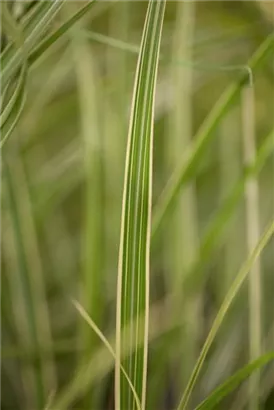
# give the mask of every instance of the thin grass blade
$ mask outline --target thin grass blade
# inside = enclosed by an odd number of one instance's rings
[[[154,210],[154,217],[152,227],[152,239],[155,236],[172,204],[175,200],[180,192],[182,187],[193,175],[201,157],[206,147],[214,136],[214,131],[221,121],[238,96],[241,89],[250,78],[249,73],[245,72],[237,82],[227,88],[221,96],[199,129],[193,145],[186,154],[185,159],[173,174],[162,194]],[[247,65],[251,70],[255,70],[266,58],[274,48],[274,34],[270,34],[260,46],[251,58]]]
[[[1,112],[0,123],[1,134],[0,149],[1,149],[14,129],[19,119],[25,103],[26,97],[26,92],[27,70],[27,65],[24,63],[20,70],[17,80],[16,87],[2,113]]]
[[[20,26],[18,25],[16,21],[11,14],[8,8],[7,2],[3,0],[1,7],[1,17],[2,29],[4,33],[16,43],[18,44],[22,41],[21,34]]]
[[[15,74],[23,60],[37,44],[41,38],[42,35],[49,26],[56,15],[60,10],[63,5],[65,0],[55,0],[51,2],[41,2],[41,9],[42,11],[36,19],[32,19],[31,22],[33,26],[29,34],[25,35],[24,42],[24,48],[15,48],[12,44],[12,48],[7,50],[2,53],[1,58],[1,68],[2,72],[1,75],[2,87],[4,88],[12,77]]]
[[[106,347],[104,346],[99,348],[77,372],[71,381],[58,396],[54,401],[51,410],[67,410],[74,400],[83,396],[94,383],[99,381],[112,370],[116,363],[111,355],[106,354],[107,352]],[[169,300],[165,300],[150,307],[150,318],[149,341],[151,342],[173,331],[177,331],[179,324],[171,320],[166,310]],[[121,352],[121,356],[120,365],[130,355],[135,352],[135,349],[143,346],[144,342],[142,335],[140,333],[136,347],[135,340],[133,342],[130,337],[131,331],[131,326],[135,327],[138,323],[140,327],[144,326],[147,319],[144,313],[122,329],[122,338],[126,341],[124,348]],[[117,360],[117,356],[114,348],[115,344],[115,334],[111,335],[107,338],[110,344],[113,348]],[[161,322],[156,320],[161,317]]]
[[[192,281],[198,281],[202,279],[201,275],[197,275],[198,272],[202,272],[203,267],[212,253],[213,250],[222,243],[221,239],[221,235],[225,229],[237,206],[244,193],[246,183],[249,179],[257,176],[262,168],[264,164],[273,152],[274,144],[274,131],[272,130],[266,138],[258,150],[258,152],[253,164],[249,164],[241,178],[236,182],[227,196],[216,215],[212,219],[209,223],[202,240],[199,251],[192,266],[188,275],[188,289],[192,288]]]
[[[22,47],[17,48],[13,47],[15,43],[8,46],[1,55],[1,63],[2,73],[1,71],[2,87],[4,88],[24,59],[28,59],[28,65],[32,64],[53,44],[64,34],[82,17],[83,17],[93,4],[93,1],[89,2],[64,23],[55,31],[44,40],[32,52],[32,49],[40,39],[40,36],[50,23],[62,6],[63,1],[57,1],[53,2],[39,2],[39,4],[23,23],[23,33],[25,37]],[[1,148],[15,127],[19,119],[24,106],[26,94],[25,91],[27,70],[27,66],[25,62],[20,70],[20,74],[18,78],[16,88],[3,114],[1,126]],[[36,31],[38,26],[40,31]],[[30,57],[27,56],[31,52]]]
[[[92,329],[96,335],[100,338],[103,343],[114,359],[115,360],[116,358],[115,353],[111,345],[107,339],[98,327],[85,310],[77,301],[73,300],[72,302],[82,317]],[[120,368],[126,378],[133,395],[134,395],[135,402],[138,410],[141,410],[141,407],[139,399],[133,385],[132,384],[125,370],[121,364]]]
[[[251,270],[249,278],[249,340],[250,360],[254,360],[261,355],[261,341],[262,337],[261,314],[261,265],[259,257]],[[254,162],[256,155],[255,114],[255,102],[254,89],[246,86],[242,91],[242,126],[243,142],[244,162],[247,167]],[[259,205],[259,186],[256,178],[252,177],[247,182],[245,186],[246,214],[246,226],[247,252],[250,252],[257,242],[260,236]],[[259,410],[260,406],[260,374],[257,370],[250,378],[249,383],[250,392],[249,410]]]
[[[140,335],[144,342],[142,348],[136,350],[123,365],[131,380],[141,402],[143,410],[145,408],[148,338],[149,275],[150,232],[151,210],[152,170],[153,116],[155,92],[160,44],[165,7],[165,1],[157,1],[151,0],[148,6],[136,72],[127,148],[123,199],[120,244],[117,292],[116,335],[115,397],[115,408],[120,410],[135,409],[134,398],[126,380],[120,370],[121,353],[127,341],[122,336],[121,329],[132,322],[130,339],[136,346]],[[146,317],[143,327],[138,321],[134,327],[132,321],[144,312]]]
[[[270,352],[262,356],[245,366],[230,377],[220,386],[211,393],[210,396],[205,399],[202,403],[195,408],[195,410],[210,410],[215,409],[218,404],[223,399],[234,390],[238,387],[238,385],[244,381],[249,377],[256,371],[269,363],[269,362],[274,360],[274,352]]]
[[[91,50],[84,39],[78,36],[77,32],[73,32],[72,43],[79,98],[83,155],[86,192],[85,193],[83,251],[82,259],[83,271],[80,291],[82,303],[90,317],[101,327],[104,311],[104,266],[105,254],[104,221],[106,217],[104,213],[104,171],[103,132],[102,125],[103,121],[100,96],[103,92],[95,60]],[[86,322],[80,321],[79,326],[79,342],[85,347],[79,358],[81,363],[86,361],[87,357],[95,350],[98,340],[94,336]],[[86,398],[86,407],[89,402],[91,407],[98,408],[97,397],[99,393],[98,389]]]
[[[36,47],[31,53],[28,60],[30,65],[31,65],[53,44],[75,24],[79,20],[93,7],[95,0],[91,0],[64,23],[55,31],[51,34]]]
[[[37,360],[33,366],[35,374],[36,404],[36,408],[40,409],[44,406],[46,395],[55,385],[56,379],[54,362],[51,354],[45,359],[42,355],[42,347],[45,345],[52,346],[51,332],[46,300],[42,269],[33,217],[26,172],[21,158],[18,156],[16,162],[12,162],[13,167],[6,159],[4,164],[5,178],[9,208],[17,257],[18,270],[17,279],[17,290],[20,294],[23,302],[22,304],[27,320],[26,332],[23,336],[28,346],[32,348],[37,354]],[[12,303],[17,303],[17,300],[13,300]]]
[[[229,308],[236,296],[254,263],[257,260],[267,243],[270,239],[274,232],[274,222],[272,221],[266,229],[256,247],[242,266],[231,286],[224,300],[212,325],[211,329],[202,349],[192,373],[184,393],[177,408],[179,410],[185,410],[198,377],[208,352]]]
[[[187,293],[184,288],[185,276],[193,264],[198,248],[198,238],[197,209],[195,185],[195,180],[186,184],[185,189],[178,197],[177,201],[169,215],[166,234],[165,235],[164,252],[166,256],[166,277],[167,291],[171,293],[178,289],[178,296],[171,307],[170,315],[178,315],[178,319],[182,320],[187,329],[178,335],[175,344],[176,348],[171,349],[172,367],[177,374],[175,385],[176,395],[180,394],[181,388],[187,381],[198,354],[197,342],[198,338],[199,320],[197,297],[195,292]],[[173,38],[173,58],[171,62],[170,74],[175,96],[174,106],[169,117],[167,133],[170,137],[165,140],[165,148],[166,166],[168,175],[181,164],[183,152],[191,146],[193,121],[192,113],[193,72],[191,67],[182,68],[175,63],[180,60],[191,62],[193,52],[192,46],[195,30],[195,2],[178,2],[176,10],[176,26]],[[157,382],[156,391],[157,397],[159,393],[159,387]],[[162,379],[163,370],[159,369],[159,375]],[[164,350],[159,355],[167,356]],[[183,352],[188,352],[187,356]],[[166,345],[164,349],[168,350]]]

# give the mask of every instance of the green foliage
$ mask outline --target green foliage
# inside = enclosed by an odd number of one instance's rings
[[[218,403],[230,393],[241,383],[247,379],[254,371],[261,367],[266,365],[270,361],[274,360],[274,353],[270,352],[260,357],[247,365],[238,371],[227,380],[220,386],[211,393],[209,397],[202,402],[199,406],[197,406],[195,410],[207,410],[214,409]]]
[[[2,219],[2,355],[1,408],[66,410],[76,408],[156,410],[160,408],[199,409],[268,409],[273,387],[273,346],[273,210],[273,170],[274,150],[273,107],[273,21],[268,10],[261,2],[201,2],[167,2],[151,0],[147,2],[52,1],[20,2],[1,2],[1,87]],[[250,377],[248,389],[240,384]]]
[[[128,383],[120,373],[120,358],[126,342],[121,336],[122,329],[137,317],[136,327],[131,326],[130,339],[133,343],[134,353],[124,362],[124,367],[132,382],[143,407],[145,409],[147,374],[148,336],[149,284],[150,276],[150,240],[152,189],[153,132],[155,91],[160,44],[165,6],[165,2],[152,0],[149,2],[136,72],[132,102],[126,158],[125,176],[121,224],[121,232],[117,292],[116,346],[117,362],[115,372],[115,408],[125,410],[129,408],[135,409],[136,404]],[[146,318],[142,327],[139,322],[138,318],[144,311]],[[141,336],[143,340],[143,348],[137,348],[137,342]]]

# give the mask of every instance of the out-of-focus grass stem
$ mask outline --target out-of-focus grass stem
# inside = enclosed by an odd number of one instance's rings
[[[250,360],[258,358],[261,354],[261,339],[262,335],[261,324],[261,273],[260,258],[258,258],[251,269],[249,280],[249,338]],[[254,161],[256,157],[255,113],[255,107],[254,88],[250,87],[245,87],[242,91],[242,117],[243,141],[244,161],[246,166],[250,166]],[[248,180],[245,187],[246,213],[247,252],[249,253],[257,242],[260,235],[259,206],[259,188],[257,179],[254,177]],[[260,406],[260,372],[256,371],[250,378],[249,405],[249,410],[259,410]]]
[[[195,349],[199,324],[197,313],[197,304],[196,293],[193,291],[191,299],[184,291],[184,278],[193,262],[197,251],[198,233],[195,188],[195,180],[188,183],[178,198],[172,212],[169,227],[169,233],[166,237],[167,241],[165,245],[167,252],[167,270],[166,274],[167,286],[170,292],[179,288],[178,297],[171,309],[171,315],[178,314],[185,323],[187,328],[176,343],[176,347],[172,354],[176,364],[175,368],[178,373],[176,389],[179,393],[186,382],[195,361],[196,354]],[[170,174],[178,167],[182,160],[182,156],[192,143],[192,69],[188,67],[181,67],[171,63],[171,79],[175,95],[174,107],[170,114],[168,133],[169,137],[166,141],[167,147],[167,167]],[[192,51],[192,44],[195,26],[195,2],[178,2],[177,7],[177,13],[176,26],[173,38],[173,52],[172,56],[174,61],[179,60],[191,61]]]
[[[13,289],[12,293],[14,297],[12,303],[17,304],[20,299],[22,303],[22,310],[28,319],[26,325],[19,326],[18,331],[29,346],[33,347],[39,354],[37,362],[34,368],[35,373],[34,378],[36,392],[37,408],[42,408],[45,403],[46,396],[52,389],[56,387],[56,379],[55,368],[52,353],[46,360],[41,354],[43,346],[52,346],[51,331],[50,321],[49,320],[45,286],[36,230],[31,201],[26,170],[20,154],[18,154],[15,161],[4,160],[5,179],[10,213],[10,217],[17,257],[17,268],[18,275],[16,283],[14,277],[10,284],[18,289]],[[18,301],[14,294],[19,294]],[[14,310],[18,312],[18,308]]]
[[[93,56],[91,49],[83,38],[82,39],[75,30],[72,40],[72,44],[79,98],[81,131],[82,135],[82,142],[83,162],[85,177],[84,210],[82,252],[82,261],[81,300],[84,307],[96,325],[102,328],[103,316],[104,291],[103,286],[104,260],[103,212],[104,208],[103,203],[104,188],[103,179],[103,144],[100,123],[100,112],[98,101],[100,77],[97,73],[96,61]],[[80,363],[85,362],[98,344],[98,340],[87,324],[81,318],[79,339],[84,346],[84,351],[80,356]],[[85,403],[86,407],[98,408],[98,392],[93,391],[92,396],[88,395]]]

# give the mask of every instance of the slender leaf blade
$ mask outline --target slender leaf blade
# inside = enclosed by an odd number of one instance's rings
[[[21,68],[20,71],[15,89],[8,102],[2,112],[0,118],[1,139],[0,144],[1,149],[15,127],[19,119],[25,103],[26,97],[27,68],[27,65],[24,63]]]
[[[185,410],[191,394],[198,377],[208,352],[228,310],[247,276],[251,268],[274,233],[274,221],[271,222],[260,239],[256,247],[244,263],[239,271],[228,292],[223,302],[213,323],[207,338],[204,344],[198,359],[189,380],[184,393],[180,401],[177,410]]]
[[[264,366],[274,359],[274,352],[270,352],[261,356],[257,359],[251,362],[238,371],[233,375],[227,379],[224,383],[217,388],[201,403],[194,410],[209,410],[214,409],[217,404],[230,393],[237,388],[239,384],[246,380],[253,372]]]
[[[2,87],[5,87],[10,79],[16,72],[22,62],[32,49],[37,44],[41,37],[44,32],[50,24],[60,10],[63,5],[65,0],[55,0],[52,2],[42,2],[43,7],[44,5],[43,13],[37,21],[37,23],[32,29],[30,33],[25,37],[24,42],[24,47],[17,48],[10,52],[7,58],[7,53],[3,54],[1,61],[2,75],[1,73]]]
[[[197,133],[193,146],[186,154],[185,160],[174,172],[162,194],[155,208],[152,229],[152,238],[156,235],[168,211],[180,192],[182,187],[192,176],[206,147],[213,137],[215,129],[226,114],[228,109],[239,95],[240,90],[250,77],[250,73],[246,72],[239,78],[239,80],[227,88],[223,93],[201,126]],[[249,61],[247,66],[252,70],[259,66],[274,48],[274,34],[270,34],[256,51]]]
[[[55,368],[52,356],[45,358],[42,354],[43,346],[47,345],[51,347],[52,343],[51,330],[46,300],[44,279],[42,269],[34,221],[32,216],[29,190],[24,166],[18,157],[16,163],[10,164],[10,161],[6,159],[4,165],[6,188],[15,246],[17,255],[18,273],[16,277],[17,281],[17,290],[22,296],[22,305],[27,321],[27,330],[24,338],[25,338],[29,346],[33,348],[38,357],[34,364],[36,396],[37,397],[36,408],[43,408],[47,392],[55,385]],[[12,301],[17,304],[17,299]]]
[[[31,65],[53,44],[63,35],[79,20],[86,14],[93,5],[95,1],[96,0],[91,0],[71,17],[65,22],[55,31],[51,34],[36,47],[31,53],[29,59],[29,64]]]
[[[104,291],[103,280],[105,253],[104,222],[105,217],[104,208],[104,152],[103,143],[104,131],[102,125],[102,109],[103,101],[99,96],[103,94],[97,68],[93,54],[85,40],[77,36],[76,31],[72,37],[72,45],[79,98],[81,125],[81,131],[83,142],[83,158],[86,188],[85,201],[84,231],[83,246],[83,270],[81,288],[81,299],[88,313],[100,328],[103,324],[102,321],[104,313]],[[85,322],[80,321],[79,330],[79,339],[85,350],[80,355],[80,363],[85,362],[87,358],[95,349],[97,345],[97,340]],[[86,405],[97,409],[100,393],[99,389],[93,389],[86,399]]]
[[[261,261],[259,257],[251,270],[249,277],[249,346],[250,360],[254,360],[261,355],[263,331],[261,322],[262,310],[262,305],[261,296],[262,292],[261,275]],[[242,124],[243,146],[245,166],[247,166],[253,163],[256,156],[256,140],[255,109],[255,101],[254,90],[249,87],[244,87],[242,91]],[[245,186],[246,227],[247,252],[250,252],[258,240],[260,235],[260,215],[259,192],[259,186],[258,181],[254,176],[248,180]],[[249,405],[249,410],[259,410],[260,406],[260,373],[257,371],[250,378],[249,385],[250,396]]]
[[[132,382],[144,409],[145,405],[147,354],[149,287],[149,260],[150,238],[152,171],[153,114],[156,80],[161,36],[165,7],[165,1],[157,1],[151,0],[148,6],[136,72],[128,139],[125,173],[122,214],[117,292],[116,335],[115,397],[115,409],[136,409],[134,398],[126,380],[121,373],[120,368],[121,353],[127,340],[121,338],[121,328],[130,323],[144,311],[146,319],[142,328],[138,320],[135,327],[131,326],[130,340],[135,340],[136,347],[140,333],[144,341],[144,347],[136,350],[123,365]]]
[[[225,199],[219,210],[209,223],[202,240],[199,251],[188,274],[187,284],[188,292],[192,287],[194,282],[202,280],[202,275],[203,267],[212,253],[212,251],[222,244],[221,238],[224,231],[236,208],[244,193],[245,186],[249,179],[257,176],[265,163],[273,151],[274,145],[274,129],[265,138],[259,149],[253,164],[249,164],[246,168],[242,176],[235,183]]]

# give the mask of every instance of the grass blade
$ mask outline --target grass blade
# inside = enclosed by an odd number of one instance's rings
[[[209,114],[197,133],[193,146],[187,153],[186,158],[172,176],[161,196],[154,210],[154,217],[152,227],[152,240],[156,235],[158,230],[165,216],[169,210],[172,204],[177,197],[182,187],[192,176],[207,145],[214,136],[214,132],[216,128],[234,102],[240,91],[243,85],[245,85],[250,76],[245,72],[236,83],[232,85],[226,90],[224,92]],[[248,63],[251,70],[255,70],[274,49],[274,34],[270,34],[260,46],[254,54]]]
[[[95,1],[96,0],[91,0],[64,23],[54,32],[51,34],[36,47],[31,53],[28,60],[30,65],[31,65],[53,44],[64,34],[79,20],[87,13],[93,5]]]
[[[19,44],[22,42],[22,38],[20,28],[16,21],[11,14],[8,8],[7,2],[3,0],[2,4],[1,13],[1,20],[3,32],[10,38],[12,38],[15,43]]]
[[[1,121],[1,133],[0,150],[14,129],[19,119],[25,103],[26,97],[27,65],[24,63],[20,70],[15,89],[6,106],[1,114],[0,123]]]
[[[202,240],[199,251],[188,274],[188,289],[191,289],[192,285],[192,281],[197,281],[202,280],[201,275],[197,275],[197,272],[201,272],[204,265],[210,256],[213,249],[216,249],[216,246],[221,244],[220,236],[227,225],[228,221],[232,216],[238,203],[244,193],[245,185],[248,180],[249,179],[258,175],[265,162],[273,151],[274,143],[273,141],[274,129],[265,139],[258,151],[257,157],[253,164],[246,168],[244,174],[235,184],[228,195],[216,216],[210,221]]]
[[[78,311],[84,320],[85,320],[95,333],[101,340],[104,344],[114,359],[115,361],[116,359],[115,353],[111,345],[95,323],[90,317],[80,304],[76,301],[72,300],[75,307]],[[139,399],[133,385],[132,384],[123,366],[120,363],[120,368],[128,383],[134,397],[136,405],[138,410],[141,410],[141,407]]]
[[[185,67],[192,68],[197,70],[214,71],[233,71],[246,72],[249,78],[248,82],[251,86],[253,82],[253,78],[252,71],[248,66],[242,65],[228,65],[212,64],[200,61],[190,61],[187,59],[172,59],[173,64],[181,67]],[[91,31],[82,31],[82,35],[86,38],[92,41],[107,45],[114,48],[127,52],[131,54],[139,54],[140,46],[136,44],[129,43],[118,39],[112,36],[108,36],[103,34]],[[160,54],[159,58],[162,62],[167,64],[171,62],[170,58]]]
[[[235,107],[229,112],[220,125],[219,153],[220,163],[219,169],[221,182],[219,199],[221,207],[216,212],[215,219],[219,213],[221,213],[225,202],[242,176],[243,168],[241,156],[241,147],[240,112],[239,107]],[[220,268],[223,273],[216,281],[216,291],[219,295],[218,300],[220,304],[233,280],[233,276],[238,270],[241,265],[245,239],[243,221],[244,211],[240,197],[236,203],[233,214],[230,218],[226,215],[226,228],[223,237],[223,256],[220,260]],[[225,342],[220,340],[220,346]],[[225,333],[224,338],[228,336]]]
[[[12,111],[24,88],[26,77],[26,65],[24,64],[20,70],[13,93],[12,93],[5,106],[1,113],[0,119],[0,123],[1,129],[12,113]],[[6,95],[10,94],[9,93],[9,89],[8,88],[5,94]]]
[[[32,51],[44,30],[46,29],[60,9],[64,0],[58,1],[52,2],[40,2],[24,23],[23,27],[25,30],[25,38],[23,46],[15,50],[12,43],[7,48],[1,55],[1,63],[2,73],[1,71],[2,87],[4,88],[15,73],[22,61],[27,58],[29,65],[33,64],[41,55],[65,33],[92,7],[93,1],[89,2],[64,23],[55,31],[39,44],[34,51]],[[19,119],[25,103],[25,90],[27,70],[26,63],[22,67],[17,83],[17,86],[3,114],[1,125],[1,132],[2,134],[0,147],[2,147],[16,125]],[[30,57],[27,56],[31,52]]]
[[[185,274],[190,270],[197,252],[198,244],[197,206],[195,192],[195,181],[192,181],[185,186],[185,190],[178,196],[178,200],[171,212],[164,247],[166,251],[166,280],[168,293],[178,289],[178,297],[171,309],[170,314],[177,315],[184,323],[187,328],[176,340],[176,348],[171,349],[172,367],[177,374],[175,390],[175,395],[180,394],[181,388],[187,381],[198,353],[197,344],[197,333],[199,326],[199,320],[197,298],[192,292],[191,297],[184,290]],[[174,63],[179,60],[191,62],[193,41],[195,29],[195,2],[178,2],[176,12],[177,17],[175,31],[173,35],[173,56],[171,64],[170,75],[175,93],[174,106],[170,115],[167,134],[171,137],[166,140],[166,158],[168,174],[181,163],[181,153],[191,145],[192,129],[192,110],[193,74],[192,69],[187,67],[183,69]],[[163,375],[163,371],[159,371],[159,375]],[[187,350],[187,357],[183,356]],[[157,385],[157,395],[159,394]]]
[[[249,339],[250,359],[254,360],[261,355],[261,288],[261,272],[260,259],[258,259],[251,269],[249,280]],[[242,116],[243,138],[243,148],[245,160],[245,164],[247,167],[254,162],[256,155],[255,117],[255,108],[254,89],[249,87],[245,87],[242,92]],[[259,238],[260,234],[259,207],[259,189],[257,179],[254,177],[248,180],[245,187],[246,211],[246,221],[247,253],[253,249]],[[260,404],[260,374],[257,370],[250,379],[249,404],[250,410],[259,410]]]
[[[211,393],[209,397],[208,397],[199,405],[194,410],[208,410],[215,409],[218,403],[230,393],[237,388],[239,384],[246,380],[250,375],[273,360],[274,360],[274,352],[270,352],[262,356],[245,366],[230,377],[220,386]]]
[[[95,382],[100,380],[113,369],[115,364],[112,356],[106,354],[106,346],[100,348],[89,358],[88,362],[79,369],[72,380],[55,400],[50,410],[67,410],[77,397],[78,398],[84,394]],[[162,301],[158,304],[151,306],[150,311],[150,321],[151,325],[149,331],[149,341],[152,341],[178,328],[178,324],[170,319],[166,312],[166,308],[170,300],[165,301]],[[144,313],[134,320],[134,324],[130,323],[122,329],[122,338],[126,341],[124,348],[121,352],[121,358],[124,360],[138,348],[143,346],[144,341],[142,335],[140,334],[136,346],[134,341],[131,340],[130,335],[132,326],[136,326],[138,321],[140,327],[144,326],[147,319]],[[110,344],[114,349],[115,343],[115,335],[110,335],[108,338]],[[156,320],[161,316],[161,322]],[[115,351],[116,360],[117,359],[117,355]]]
[[[51,2],[41,2],[41,8],[42,12],[37,19],[35,24],[35,19],[31,20],[33,27],[30,33],[25,36],[24,43],[24,48],[12,49],[8,56],[8,52],[4,52],[1,56],[1,64],[2,74],[1,72],[2,87],[4,88],[12,77],[15,74],[26,55],[29,55],[30,52],[37,44],[45,30],[47,29],[52,21],[60,10],[63,5],[65,0],[55,0]]]
[[[97,323],[99,327],[102,327],[104,294],[103,284],[104,264],[105,257],[104,252],[104,205],[103,146],[103,141],[102,122],[99,96],[102,92],[102,88],[100,85],[100,80],[92,53],[85,40],[75,33],[72,41],[79,96],[81,125],[83,141],[84,165],[86,188],[85,195],[83,253],[82,259],[83,269],[83,278],[81,282],[81,299],[86,310],[90,317]],[[87,357],[93,352],[97,344],[97,340],[85,322],[81,321],[80,324],[79,341],[84,345],[84,353],[81,354],[80,361],[85,362]],[[97,392],[92,392],[92,398],[86,397],[92,408],[97,408],[96,400]]]
[[[267,228],[261,238],[256,247],[242,266],[231,286],[225,298],[213,323],[211,329],[200,354],[190,378],[186,389],[178,406],[178,410],[185,410],[191,394],[202,367],[203,364],[208,352],[217,333],[230,306],[235,298],[239,290],[247,276],[254,263],[257,260],[267,243],[270,239],[274,232],[274,222],[272,222]]]
[[[10,213],[17,256],[18,269],[17,282],[18,291],[22,296],[24,312],[27,319],[27,330],[24,336],[26,342],[39,355],[34,366],[36,391],[37,402],[36,403],[36,408],[41,409],[45,403],[46,394],[55,386],[55,369],[52,354],[46,360],[42,355],[42,347],[45,345],[52,346],[51,332],[48,314],[42,268],[31,206],[30,196],[25,169],[20,157],[18,156],[12,167],[6,159],[5,164],[5,179]],[[13,300],[12,303],[17,303],[17,300]]]
[[[115,408],[125,410],[129,408],[135,409],[133,397],[124,378],[120,371],[121,352],[126,341],[121,337],[121,329],[144,311],[146,318],[144,326],[140,327],[138,320],[135,327],[131,326],[131,340],[135,340],[135,345],[141,333],[144,343],[144,347],[135,351],[124,364],[125,368],[142,403],[142,408],[145,408],[148,337],[149,272],[150,232],[151,208],[153,120],[154,100],[161,35],[165,8],[165,1],[158,1],[150,0],[148,7],[136,72],[128,139],[125,173],[121,228],[117,294],[116,335],[115,397]]]

